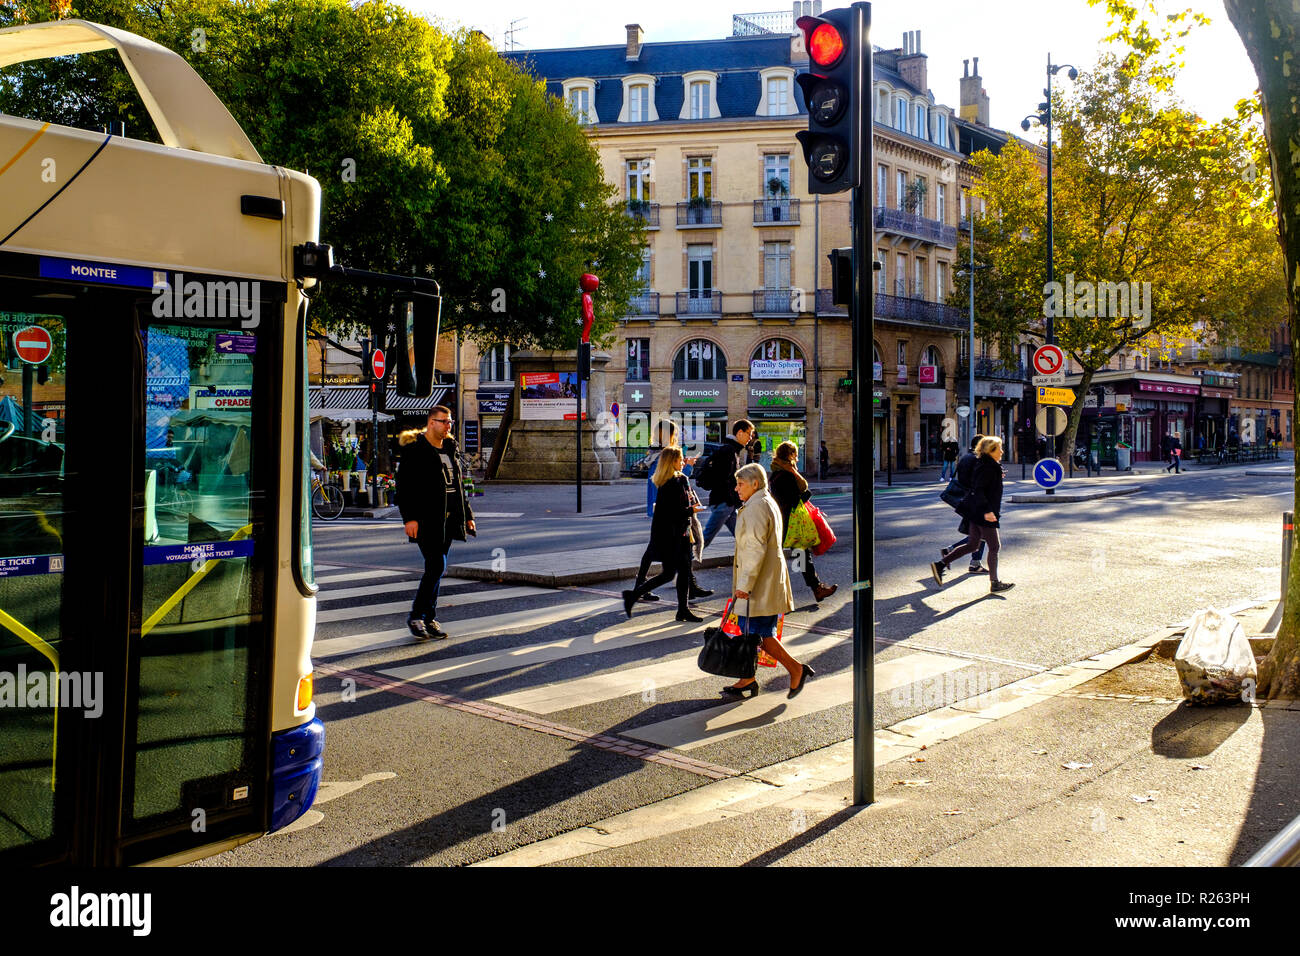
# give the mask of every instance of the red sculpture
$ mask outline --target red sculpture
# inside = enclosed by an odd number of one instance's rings
[[[580,285],[583,291],[582,299],[583,327],[581,339],[582,343],[589,343],[591,330],[594,320],[594,315],[592,295],[599,287],[599,280],[594,274],[583,274],[580,280]]]

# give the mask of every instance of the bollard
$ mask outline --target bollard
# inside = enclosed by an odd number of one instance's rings
[[[1290,563],[1294,539],[1294,527],[1293,512],[1283,512],[1282,558],[1281,585],[1280,593],[1282,600],[1285,601],[1288,587]]]

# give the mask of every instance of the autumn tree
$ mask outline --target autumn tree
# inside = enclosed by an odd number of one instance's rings
[[[1146,23],[1129,18],[1124,4],[1111,3],[1116,40],[1126,44],[1129,52],[1109,52],[1065,89],[1054,88],[1051,110],[1060,137],[1053,154],[1054,287],[1047,287],[1046,184],[1043,167],[1033,152],[1013,140],[996,155],[985,151],[972,158],[982,177],[974,191],[987,199],[989,213],[977,224],[979,257],[993,268],[977,283],[980,333],[1012,354],[1024,336],[1045,340],[1047,312],[1053,312],[1056,341],[1082,369],[1066,435],[1064,454],[1070,456],[1092,377],[1122,351],[1167,352],[1185,342],[1255,345],[1263,342],[1284,308],[1274,241],[1266,214],[1268,195],[1244,174],[1253,157],[1252,106],[1244,101],[1233,118],[1209,123],[1182,107],[1171,94],[1185,14],[1171,18],[1165,36],[1154,38]]]
[[[1276,236],[1279,242],[1288,307],[1293,356],[1300,359],[1300,59],[1300,9],[1293,0],[1224,0],[1228,16],[1241,37],[1259,79],[1267,157],[1276,203]],[[1293,554],[1281,623],[1272,649],[1260,668],[1260,693],[1269,697],[1300,698],[1300,563]],[[1300,481],[1295,486],[1295,500],[1300,500]],[[1300,405],[1295,419],[1300,423]],[[1296,461],[1300,464],[1300,442]]]
[[[608,338],[627,299],[635,294],[642,236],[639,224],[610,203],[616,188],[604,182],[597,151],[564,105],[472,31],[444,29],[386,0],[350,4],[347,0],[167,0],[73,0],[71,8],[52,7],[43,0],[0,0],[0,26],[67,15],[126,29],[173,49],[187,59],[239,121],[265,161],[314,174],[322,186],[322,234],[342,263],[377,271],[433,277],[443,287],[443,328],[458,328],[483,343],[572,347],[578,338],[579,275],[590,270],[601,276],[594,339]],[[27,64],[0,72],[0,110],[87,129],[122,120],[130,136],[158,141],[152,123],[114,53],[106,52]],[[326,283],[311,312],[314,327],[349,332],[388,308],[384,292]]]

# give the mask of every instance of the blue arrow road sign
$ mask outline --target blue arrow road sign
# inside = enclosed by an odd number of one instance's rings
[[[1044,489],[1054,488],[1062,482],[1064,475],[1064,468],[1059,460],[1052,458],[1046,458],[1037,462],[1033,472],[1035,481]]]

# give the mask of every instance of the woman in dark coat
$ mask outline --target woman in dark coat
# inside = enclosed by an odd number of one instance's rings
[[[658,466],[653,479],[658,489],[651,526],[650,551],[654,559],[660,562],[663,569],[661,574],[632,589],[622,591],[626,613],[630,618],[633,605],[642,595],[677,578],[678,609],[676,621],[700,622],[704,620],[690,612],[688,604],[692,575],[691,520],[699,506],[690,488],[689,479],[682,473],[683,455],[679,447],[669,446],[660,453]]]
[[[977,461],[973,473],[971,493],[962,503],[973,502],[973,506],[962,512],[970,520],[970,534],[965,544],[947,553],[942,560],[931,564],[932,575],[940,587],[951,562],[975,551],[981,540],[987,544],[991,594],[1008,590],[1015,585],[999,580],[998,565],[1000,543],[998,531],[1003,490],[1003,477],[1000,463],[1003,455],[1002,439],[995,437],[985,437],[976,446]]]
[[[798,449],[794,443],[786,441],[779,444],[774,453],[769,482],[769,492],[779,507],[782,520],[780,531],[783,542],[787,531],[791,513],[801,501],[807,501],[811,496],[807,480],[797,471]],[[811,551],[804,551],[802,558],[804,583],[813,591],[816,600],[820,601],[832,595],[837,589],[837,585],[826,585],[819,578],[813,565]]]

